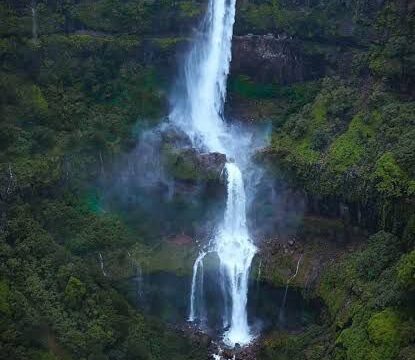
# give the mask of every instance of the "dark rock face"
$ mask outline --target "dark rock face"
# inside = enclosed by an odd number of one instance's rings
[[[171,125],[168,125],[161,129],[162,149],[163,158],[169,172],[174,179],[193,182],[198,181],[219,181],[226,162],[226,155],[217,152],[211,153],[201,153],[193,147],[190,139],[183,131]]]
[[[226,162],[226,157],[224,154],[216,153],[199,153],[195,148],[191,148],[187,149],[169,149],[166,155],[168,168],[175,179],[179,180],[196,181],[219,181],[221,177],[222,171]]]
[[[304,40],[291,37],[283,33],[275,34],[264,35],[255,35],[251,34],[240,36],[234,36],[233,43],[231,70],[232,75],[244,74],[249,76],[253,81],[261,83],[276,83],[282,85],[288,85],[293,83],[314,80],[338,72],[345,76],[350,73],[352,50],[357,48],[348,47],[347,42],[343,43],[339,41],[337,45],[327,42]],[[345,32],[350,31],[351,25],[347,23],[343,26]]]
[[[256,81],[265,82],[276,82],[282,84],[287,84],[304,80],[304,64],[302,58],[295,40],[284,35],[276,35],[272,34],[264,35],[255,35],[250,34],[243,36],[235,36],[233,40],[232,73],[241,73],[246,74]]]
[[[203,170],[209,173],[215,174],[216,177],[221,177],[222,172],[226,162],[226,155],[216,152],[212,153],[197,154],[198,163]]]
[[[191,139],[181,130],[175,126],[170,124],[166,124],[161,127],[160,132],[161,139],[164,144],[168,144],[174,148],[188,148],[192,146]]]

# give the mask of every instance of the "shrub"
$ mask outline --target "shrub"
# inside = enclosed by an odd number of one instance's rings
[[[403,255],[398,264],[398,278],[402,286],[409,289],[415,289],[415,250],[414,250],[408,254]]]
[[[376,182],[376,188],[379,192],[387,197],[399,197],[404,195],[406,189],[407,183],[407,177],[403,170],[399,166],[396,161],[392,153],[386,152],[380,157],[376,163],[376,168],[374,173],[374,177]]]
[[[370,319],[368,323],[367,329],[369,337],[373,345],[369,354],[369,359],[392,360],[398,355],[401,344],[404,340],[402,337],[402,327],[403,325],[398,314],[391,309],[386,309],[373,315]]]
[[[86,293],[86,286],[77,278],[73,276],[72,275],[69,279],[64,292],[65,296],[65,299],[69,305],[70,306],[74,308],[76,307],[80,307],[83,299]]]

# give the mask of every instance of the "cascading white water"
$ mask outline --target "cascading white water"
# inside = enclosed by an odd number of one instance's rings
[[[244,185],[242,178],[242,174],[236,164],[232,163],[226,163],[227,183],[227,201],[224,219],[216,238],[215,245],[215,249],[219,257],[221,265],[225,271],[229,286],[225,291],[229,291],[232,301],[232,306],[229,330],[225,334],[225,342],[232,346],[237,343],[242,344],[250,343],[251,337],[247,320],[247,313],[246,309],[247,301],[249,269],[256,250],[249,237],[246,221],[246,203]]]
[[[184,72],[184,90],[174,100],[174,107],[170,117],[174,123],[178,125],[188,134],[195,144],[207,147],[209,151],[226,152],[221,139],[227,134],[222,118],[223,106],[226,94],[226,82],[229,71],[229,66],[231,58],[231,44],[235,12],[235,0],[210,0],[201,31],[196,38],[193,46],[185,61]]]
[[[203,290],[203,260],[206,255],[206,252],[200,252],[197,258],[194,263],[193,268],[192,282],[191,286],[190,301],[190,311],[188,320],[192,322],[196,320],[198,312],[200,314],[204,311],[201,309],[196,309],[196,293],[199,286],[199,290],[202,294]],[[200,268],[200,274],[198,273]],[[199,278],[199,283],[198,281]]]
[[[234,151],[236,147],[223,119],[223,110],[226,93],[226,84],[231,58],[231,44],[235,14],[235,0],[210,0],[200,33],[186,59],[184,68],[183,91],[179,91],[174,100],[170,120],[185,131],[193,142],[194,146],[213,152],[220,152],[226,154],[228,159],[236,157]],[[224,328],[229,326],[224,335],[224,341],[230,346],[248,344],[252,338],[248,324],[246,307],[247,301],[249,269],[256,249],[250,239],[246,222],[246,203],[243,177],[237,162],[228,162],[225,167],[227,179],[227,203],[224,217],[209,251],[216,252],[220,261],[220,284],[223,292],[224,302],[223,316]],[[203,274],[198,274],[203,268],[205,252],[201,252],[194,263],[190,301],[189,321],[201,320],[196,309],[198,280],[203,281]],[[231,307],[230,316],[227,306],[229,298]]]

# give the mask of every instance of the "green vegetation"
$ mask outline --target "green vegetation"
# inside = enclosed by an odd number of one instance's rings
[[[402,243],[394,236],[385,232],[379,232],[371,237],[368,242],[360,251],[344,256],[341,261],[330,266],[323,275],[317,291],[327,308],[328,313],[323,325],[309,327],[302,334],[277,333],[269,336],[262,351],[265,359],[314,359],[318,358],[337,359],[379,359],[383,360],[412,359],[415,354],[413,346],[415,321],[412,303],[414,294],[407,291],[413,284],[414,268],[411,263],[411,255],[402,255]]]
[[[298,111],[303,106],[313,100],[318,91],[319,85],[314,82],[307,82],[289,85],[290,86],[282,86],[275,83],[258,83],[253,80],[247,75],[238,74],[230,78],[229,83],[229,90],[231,94],[232,101],[232,105],[241,103],[248,107],[250,112],[255,120],[272,120],[274,128],[277,128],[284,123],[288,116]]]
[[[402,257],[398,266],[398,278],[403,287],[411,289],[415,288],[415,250],[414,250],[408,254],[406,254]]]
[[[345,354],[347,359],[394,359],[399,358],[400,351],[413,341],[413,310],[410,306],[410,302],[404,287],[396,280],[399,276],[399,263],[400,245],[398,239],[389,234],[380,232],[371,238],[367,247],[362,252],[346,257],[341,264],[330,269],[323,279],[320,289],[321,295],[329,306],[330,313],[337,325],[335,354]]]
[[[389,205],[413,194],[414,165],[413,122],[414,103],[410,89],[415,79],[413,56],[414,24],[410,9],[390,1],[376,7],[367,1],[296,3],[278,0],[260,2],[240,3],[237,15],[236,30],[241,33],[269,33],[290,35],[297,40],[295,44],[303,58],[307,78],[315,79],[314,69],[324,64],[330,76],[313,82],[315,91],[308,91],[308,96],[302,99],[295,90],[311,82],[281,86],[277,84],[256,83],[244,74],[238,74],[231,83],[231,91],[241,98],[252,99],[269,114],[275,128],[271,150],[278,157],[278,166],[295,175],[295,180],[316,196],[342,197],[347,201],[376,202],[379,214],[387,207],[389,212],[394,206]],[[344,65],[344,53],[349,64]],[[253,111],[261,114],[261,109]]]
[[[207,355],[203,347],[195,348],[187,339],[153,320],[144,317],[117,291],[114,281],[104,276],[99,267],[98,252],[108,253],[125,252],[140,240],[118,215],[104,211],[92,186],[98,176],[109,170],[114,159],[133,145],[133,127],[139,131],[150,123],[157,122],[166,113],[164,85],[172,50],[182,39],[177,23],[183,31],[198,14],[198,3],[178,2],[145,2],[109,0],[89,1],[37,1],[30,2],[6,1],[0,4],[0,243],[0,349],[2,358],[43,360],[96,359],[205,359]]]
[[[406,147],[401,144],[407,142],[405,134],[412,133],[414,125],[412,117],[415,106],[413,102],[405,102],[390,93],[376,94],[388,102],[375,102],[363,105],[363,101],[353,89],[352,84],[339,79],[333,78],[324,80],[320,93],[311,104],[307,104],[297,113],[290,115],[281,126],[279,123],[272,140],[271,152],[277,156],[279,168],[295,172],[296,180],[312,194],[342,198],[346,201],[366,203],[369,197],[378,203],[378,213],[381,218],[383,204],[402,201],[407,197],[413,196],[414,191],[413,152],[410,145]]]
[[[206,4],[198,1],[76,0],[55,1],[37,0],[30,2],[6,0],[0,4],[0,351],[6,359],[54,360],[58,359],[105,360],[131,359],[162,360],[208,359],[206,349],[152,319],[142,316],[119,291],[115,281],[131,275],[131,261],[139,260],[145,272],[168,270],[184,276],[189,270],[194,248],[159,239],[156,247],[150,245],[163,218],[176,218],[168,229],[179,234],[183,223],[195,223],[208,212],[200,203],[189,205],[188,193],[173,200],[167,214],[143,214],[140,209],[115,213],[107,212],[94,188],[98,177],[107,174],[118,157],[133,147],[136,133],[162,119],[167,109],[166,92],[177,47],[183,46]],[[238,2],[236,33],[283,34],[295,40],[304,66],[304,81],[287,85],[257,82],[246,74],[232,74],[228,87],[233,103],[246,105],[253,118],[272,121],[271,146],[260,154],[278,176],[306,192],[308,199],[345,205],[351,212],[350,223],[369,228],[373,235],[354,252],[339,257],[322,271],[314,294],[324,303],[321,323],[296,334],[281,331],[268,335],[260,352],[260,359],[408,360],[415,358],[414,312],[415,284],[415,222],[414,207],[415,185],[414,18],[409,2],[335,1],[294,2],[282,0]],[[185,154],[163,149],[173,177],[185,183],[213,177],[196,168]],[[275,283],[283,283],[293,271],[293,258],[275,256],[271,272],[263,276]],[[325,224],[309,218],[301,230],[334,234],[343,225],[332,219]],[[300,285],[310,264],[307,255],[323,253],[325,244],[305,246],[304,265],[295,281]],[[101,251],[114,275],[106,278],[98,265]]]
[[[144,272],[152,273],[163,272],[170,272],[180,276],[191,275],[190,271],[191,271],[197,249],[190,245],[176,244],[171,241],[166,241],[160,243],[151,249],[141,246],[136,246],[132,248],[131,255],[138,260],[141,265]]]
[[[335,257],[334,263],[321,270],[321,278],[314,295],[322,300],[325,311],[321,325],[309,327],[299,334],[280,331],[270,335],[265,341],[260,359],[402,360],[415,358],[414,305],[414,246],[415,120],[415,105],[413,89],[415,82],[414,18],[412,10],[401,2],[387,1],[377,5],[368,1],[342,1],[290,2],[283,0],[240,2],[236,25],[237,33],[288,35],[302,60],[307,81],[285,85],[258,82],[242,73],[233,75],[230,88],[232,97],[249,104],[253,114],[267,113],[262,117],[272,121],[273,131],[270,146],[258,155],[274,170],[277,177],[304,191],[317,212],[321,211],[326,216],[334,216],[337,207],[346,205],[349,212],[346,225],[359,226],[370,230],[373,235],[350,254]],[[285,270],[295,265],[288,255],[276,255],[267,278],[278,282]],[[308,265],[308,256],[318,252],[311,241],[303,245],[305,272]],[[306,85],[310,90],[305,96],[296,90]],[[332,254],[330,244],[326,244],[327,252]],[[301,286],[301,270],[298,279]]]
[[[103,215],[90,213],[72,200],[61,201],[16,206],[10,209],[5,231],[2,235],[0,252],[2,276],[0,298],[2,325],[0,333],[3,353],[7,358],[31,359],[38,350],[50,351],[58,358],[84,358],[96,356],[115,358],[163,359],[172,357],[179,359],[204,357],[202,349],[191,350],[187,341],[160,326],[141,317],[112,286],[111,282],[101,275],[96,250],[107,251],[113,248],[121,248],[132,241],[119,221]],[[52,338],[55,345],[50,344]]]

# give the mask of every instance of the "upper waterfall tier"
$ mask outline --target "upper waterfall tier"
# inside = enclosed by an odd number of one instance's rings
[[[173,122],[182,127],[190,137],[196,146],[207,147],[209,151],[228,154],[226,142],[226,131],[222,117],[226,91],[226,83],[231,57],[231,44],[235,12],[235,0],[228,1],[224,0],[211,0],[205,17],[201,25],[201,29],[192,48],[187,57],[184,65],[182,83],[183,89],[176,94],[173,99],[173,110],[170,117]]]

